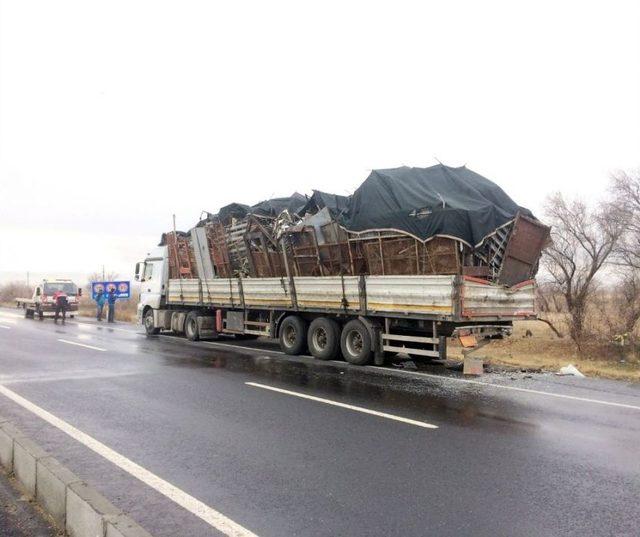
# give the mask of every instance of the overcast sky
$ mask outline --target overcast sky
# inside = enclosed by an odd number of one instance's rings
[[[640,3],[635,1],[441,2],[290,2],[30,1],[1,1],[0,33],[0,280],[26,272],[85,275],[105,266],[125,277],[170,226],[173,212],[181,229],[191,228],[203,210],[214,211],[233,200],[252,204],[268,197],[318,189],[349,194],[374,169],[404,165],[463,164],[500,184],[517,202],[539,213],[544,196],[555,189],[592,198],[604,191],[610,171],[640,167]]]

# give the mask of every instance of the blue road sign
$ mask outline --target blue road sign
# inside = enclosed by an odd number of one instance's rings
[[[116,292],[117,297],[120,299],[130,299],[130,281],[107,281],[105,282],[91,282],[91,289],[92,299],[95,299],[97,294],[101,289],[106,294],[113,288]]]

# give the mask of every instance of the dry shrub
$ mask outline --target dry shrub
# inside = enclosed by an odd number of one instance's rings
[[[31,297],[33,293],[33,288],[29,287],[23,282],[11,282],[0,285],[0,303],[10,305],[14,305],[14,300],[19,297],[22,298]]]

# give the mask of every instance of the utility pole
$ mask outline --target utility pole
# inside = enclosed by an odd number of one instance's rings
[[[27,271],[26,279],[27,281],[27,287],[30,287],[30,278],[29,271]]]
[[[102,280],[104,283],[105,279],[105,268],[103,263],[102,268]]]

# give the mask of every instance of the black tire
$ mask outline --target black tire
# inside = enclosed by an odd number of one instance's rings
[[[280,326],[279,337],[280,346],[283,352],[290,355],[297,355],[306,353],[307,349],[307,323],[301,318],[297,316],[287,316]]]
[[[185,324],[184,329],[186,338],[192,341],[198,341],[200,338],[197,317],[197,312],[191,310],[188,314],[185,320]]]
[[[147,335],[157,335],[160,331],[160,329],[154,326],[153,313],[153,309],[148,309],[145,313],[143,317],[143,324]]]
[[[341,338],[341,347],[342,353],[346,361],[355,365],[365,365],[371,362],[372,358],[372,344],[370,335],[366,327],[361,321],[355,319],[348,322],[343,328]]]
[[[38,306],[37,305],[36,310],[38,318],[38,319],[42,321],[44,318],[44,314],[40,307]]]
[[[331,360],[337,358],[340,352],[340,327],[336,321],[330,318],[324,317],[320,317],[313,320],[309,327],[307,337],[308,347],[311,354],[316,358],[322,360]]]
[[[28,319],[33,319],[34,317],[34,312],[32,309],[26,308],[25,309],[25,318]]]

